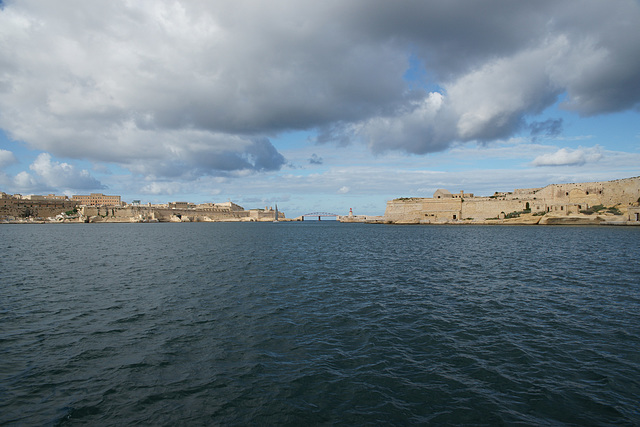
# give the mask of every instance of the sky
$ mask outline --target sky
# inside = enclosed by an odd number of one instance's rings
[[[340,214],[383,215],[387,201],[399,197],[430,197],[439,188],[488,196],[497,191],[541,187],[549,184],[619,179],[640,176],[640,2],[636,0],[542,0],[531,2],[504,0],[322,0],[159,1],[155,0],[0,0],[0,191],[12,194],[87,194],[94,192],[121,196],[125,202],[162,203],[185,200],[196,203],[232,201],[248,209],[277,205],[289,217],[320,211]]]

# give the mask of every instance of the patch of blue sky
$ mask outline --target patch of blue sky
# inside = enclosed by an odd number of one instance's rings
[[[563,104],[566,100],[566,94],[562,94],[554,104],[546,109],[538,116],[528,118],[529,123],[536,121],[541,122],[550,119],[562,119],[562,131],[559,135],[548,137],[540,136],[537,141],[555,141],[556,145],[564,147],[590,146],[597,145],[612,150],[638,150],[640,142],[640,119],[638,112],[632,110],[621,112],[586,117],[563,107]],[[525,130],[520,135],[526,137],[529,130]]]
[[[307,144],[311,145],[314,137],[315,137],[315,133],[308,131],[289,131],[281,134],[276,137],[271,139],[272,144],[278,148],[279,150],[294,149],[299,147],[303,144]]]
[[[611,150],[632,151],[637,151],[640,143],[638,136],[640,129],[640,118],[637,112],[631,111],[626,111],[613,114],[609,114],[591,117],[581,117],[575,127],[569,124],[568,128],[567,136],[572,136],[593,135],[593,138],[589,140],[589,145],[596,144]]]
[[[5,167],[5,172],[12,174],[16,174],[25,169],[25,167],[32,163],[41,152],[42,151],[33,150],[29,149],[25,144],[18,141],[15,141],[10,138],[3,129],[0,129],[0,149],[8,151],[14,154],[16,162]]]
[[[412,53],[408,58],[408,62],[409,66],[403,75],[403,78],[407,84],[409,89],[422,89],[428,92],[435,92],[444,93],[444,89],[436,83],[437,79],[433,76],[431,76],[424,65],[424,62],[417,55]]]

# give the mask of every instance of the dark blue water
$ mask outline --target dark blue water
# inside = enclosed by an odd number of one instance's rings
[[[5,425],[425,425],[640,425],[640,228],[395,226],[306,222],[255,224],[246,223],[22,225],[0,225],[0,424]]]

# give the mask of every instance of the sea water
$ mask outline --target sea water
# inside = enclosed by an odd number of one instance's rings
[[[0,225],[0,425],[502,425],[640,425],[640,227],[394,226],[317,222],[295,223]]]

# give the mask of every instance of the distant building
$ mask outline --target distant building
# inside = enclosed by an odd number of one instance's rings
[[[32,195],[22,196],[22,200],[41,201],[55,200],[56,201],[67,201],[69,200],[68,196],[62,195],[49,194],[44,196],[42,195]]]
[[[121,196],[114,196],[106,195],[99,193],[92,193],[89,195],[73,195],[71,200],[75,202],[79,205],[90,206],[122,206]]]
[[[234,203],[230,201],[226,202],[218,203],[214,203],[215,207],[228,209],[231,211],[243,211],[244,209],[243,207]]]
[[[186,202],[171,202],[167,204],[170,209],[195,209],[196,205],[192,203]]]
[[[434,194],[433,198],[436,199],[456,199],[473,198],[475,194],[471,193],[464,193],[464,191],[460,191],[460,193],[453,194],[449,191],[445,189],[438,189]]]

